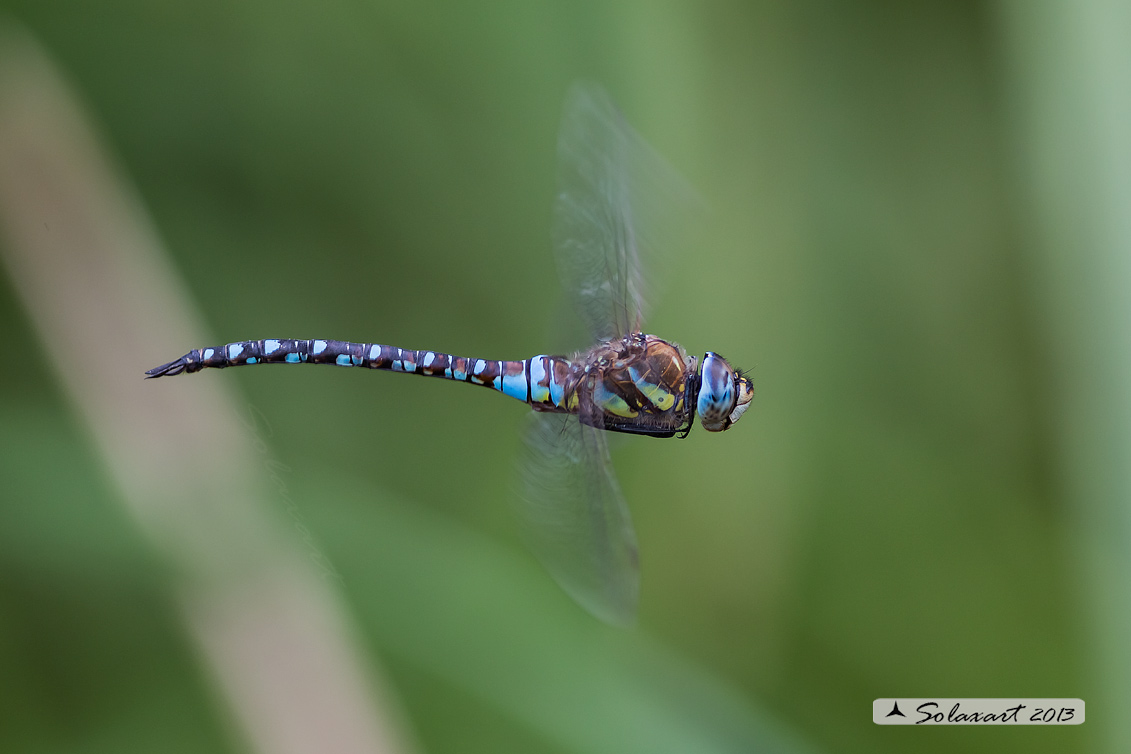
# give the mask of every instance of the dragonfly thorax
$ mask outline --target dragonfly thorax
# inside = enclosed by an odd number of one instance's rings
[[[696,406],[701,422],[707,431],[723,431],[731,427],[745,412],[753,396],[753,385],[749,377],[735,370],[724,358],[712,352],[707,352],[704,357],[700,374],[700,383]]]
[[[697,361],[679,346],[655,336],[636,332],[615,340],[605,341],[572,359],[574,380],[566,392],[576,394],[576,412],[583,423],[607,430],[663,437],[685,434],[693,420],[694,388],[697,378]]]

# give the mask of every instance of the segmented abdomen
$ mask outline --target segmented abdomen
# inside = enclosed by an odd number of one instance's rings
[[[387,345],[327,340],[265,339],[232,343],[223,346],[192,350],[180,359],[147,372],[149,378],[196,372],[205,368],[218,368],[264,363],[309,363],[359,367],[439,377],[489,387],[545,411],[576,411],[576,394],[572,388],[572,367],[570,361],[560,356],[540,355],[521,361],[490,360],[455,356],[440,352],[405,349]]]

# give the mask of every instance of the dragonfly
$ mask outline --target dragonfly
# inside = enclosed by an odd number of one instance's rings
[[[554,206],[553,243],[559,276],[586,332],[588,347],[570,354],[540,354],[521,360],[494,360],[380,344],[323,339],[260,339],[192,350],[180,358],[145,372],[149,379],[252,364],[329,364],[435,377],[487,387],[530,406],[522,460],[519,510],[528,542],[551,575],[570,596],[597,617],[612,624],[630,625],[635,619],[639,598],[639,567],[637,542],[626,501],[614,471],[608,445],[609,432],[663,438],[686,437],[697,419],[710,432],[726,431],[739,420],[753,399],[753,379],[710,350],[699,360],[676,343],[642,331],[645,308],[643,259],[662,239],[650,231],[670,213],[656,197],[664,184],[676,185],[678,177],[627,123],[605,90],[594,83],[577,83],[566,98],[558,144],[559,190]]]

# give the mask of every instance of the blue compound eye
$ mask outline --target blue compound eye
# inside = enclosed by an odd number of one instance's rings
[[[753,385],[748,376],[736,372],[724,358],[712,352],[707,352],[704,357],[700,377],[700,388],[696,408],[704,428],[710,431],[722,431],[731,427],[745,412],[753,396]]]
[[[714,353],[708,351],[704,358],[701,373],[701,383],[697,403],[697,410],[703,427],[710,431],[721,431],[727,429],[730,424],[729,418],[736,406],[736,389],[734,371],[726,360]]]

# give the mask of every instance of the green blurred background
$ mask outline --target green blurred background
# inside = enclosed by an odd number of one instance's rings
[[[267,441],[305,525],[336,569],[360,640],[421,752],[661,751],[699,751],[694,731],[749,725],[766,750],[850,752],[1126,752],[1127,650],[1128,346],[1126,336],[1127,100],[1127,9],[1118,3],[380,3],[361,0],[196,2],[3,0],[0,10],[36,37],[75,87],[124,177],[134,184],[215,342],[161,344],[167,361],[196,346],[263,337],[331,337],[510,359],[548,351],[561,303],[548,245],[561,98],[576,77],[603,81],[637,129],[701,192],[711,210],[688,248],[668,264],[648,329],[698,352],[717,349],[755,376],[756,402],[735,431],[674,441],[628,440],[614,460],[639,532],[643,576],[640,623],[632,633],[599,626],[561,595],[517,541],[509,505],[524,408],[487,392],[391,375],[308,368],[234,370],[191,378],[226,382],[271,425]],[[62,393],[10,280],[0,290],[0,751],[18,752],[244,751],[167,598],[173,576],[123,511],[87,434]],[[1090,709],[1084,727],[883,729],[868,719],[873,697],[1084,697]],[[672,736],[653,692],[687,714],[687,744]],[[122,380],[140,380],[139,365],[123,360]]]

